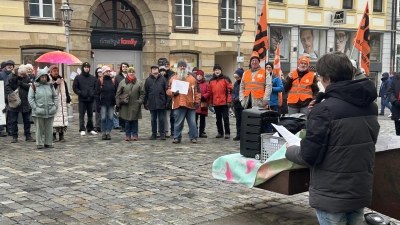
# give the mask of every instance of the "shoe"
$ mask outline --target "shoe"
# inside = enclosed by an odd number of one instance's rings
[[[26,138],[26,141],[29,142],[35,142],[37,141],[33,138],[29,136],[29,137]]]
[[[37,149],[43,149],[43,146],[41,145],[37,145]]]
[[[2,131],[1,133],[0,131],[0,137],[6,137],[7,136],[6,132]]]
[[[53,142],[57,142],[58,141],[56,135],[56,133],[53,133]]]
[[[85,136],[86,134],[86,132],[85,131],[81,131],[80,134],[81,136]]]
[[[152,134],[149,139],[150,140],[156,140],[157,136],[156,138],[156,134]]]
[[[161,136],[160,132],[159,134],[158,132],[156,136],[157,138]]]
[[[161,134],[160,136],[160,140],[166,140],[166,138],[165,134]]]
[[[104,132],[102,135],[102,140],[107,140],[107,136]]]
[[[120,132],[125,132],[125,130],[122,126],[120,129]]]
[[[108,134],[106,134],[106,138],[107,140],[111,140],[111,136],[108,132]]]
[[[12,143],[17,143],[18,141],[18,139],[17,138],[13,138],[11,142]]]
[[[120,129],[120,127],[114,127],[114,129]]]
[[[382,113],[378,114],[381,115],[385,115]]]
[[[93,130],[89,132],[91,133],[89,134],[96,135],[97,135],[97,132]]]
[[[241,139],[239,138],[241,137],[237,136],[232,139],[235,141],[239,141]]]
[[[172,143],[177,144],[181,142],[180,140],[176,139],[174,139]]]
[[[190,141],[192,142],[190,143],[197,144],[197,140],[194,139]]]
[[[170,138],[170,135],[169,137],[168,132],[165,132],[165,136],[164,134],[165,138]]]
[[[219,134],[215,137],[218,138],[222,138],[224,136],[221,134]]]
[[[133,141],[138,141],[138,136],[133,136]]]
[[[225,139],[230,139],[230,134],[225,134]]]
[[[200,133],[199,137],[202,138],[207,138],[207,137],[206,133],[202,132],[203,133]]]
[[[126,136],[125,141],[130,141],[131,139],[131,137],[130,136]]]
[[[387,117],[390,118],[392,117],[392,113],[389,113],[391,114]]]
[[[64,133],[59,133],[59,141],[61,142],[65,142],[64,135]]]
[[[46,145],[45,143],[44,148],[54,148],[54,146],[52,145]]]

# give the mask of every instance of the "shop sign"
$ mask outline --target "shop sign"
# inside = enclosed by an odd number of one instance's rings
[[[109,48],[124,49],[129,49],[142,50],[143,43],[141,35],[130,35],[132,36],[127,35],[111,34],[113,35],[103,34],[93,34],[92,32],[91,40],[92,48],[106,48],[111,49]]]
[[[344,24],[346,23],[346,12],[344,11],[335,11],[334,13],[333,11],[332,19],[333,25]]]

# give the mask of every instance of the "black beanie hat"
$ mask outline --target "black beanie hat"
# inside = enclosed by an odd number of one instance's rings
[[[222,72],[222,68],[219,64],[215,64],[213,68],[213,72],[214,71],[217,69],[221,70]]]
[[[270,65],[273,70],[274,68],[274,66],[272,62],[267,62],[265,66],[269,65],[269,67]]]
[[[2,69],[6,66],[6,62],[4,60],[1,64],[1,68],[0,69]]]

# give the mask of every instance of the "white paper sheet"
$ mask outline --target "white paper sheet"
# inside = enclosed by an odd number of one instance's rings
[[[6,123],[6,114],[2,112],[5,107],[5,103],[4,90],[4,81],[0,81],[0,125],[5,125]]]
[[[174,92],[179,91],[179,94],[182,94],[187,95],[189,87],[189,82],[178,80],[173,80],[171,87],[171,91]]]
[[[70,79],[73,80],[74,80],[77,75],[77,74],[74,70],[70,75]]]
[[[43,68],[45,71],[48,71],[49,69],[47,66]]]
[[[81,74],[81,72],[82,72],[80,68],[77,69],[77,74]]]
[[[300,144],[301,138],[300,138],[293,134],[289,131],[283,126],[281,125],[277,125],[272,123],[272,124],[277,131],[278,132],[282,135],[282,137],[286,140],[289,145],[295,145],[300,146]]]

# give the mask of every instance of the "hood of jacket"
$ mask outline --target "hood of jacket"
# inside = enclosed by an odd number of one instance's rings
[[[81,75],[88,76],[90,75],[90,69],[89,72],[85,73],[87,72],[84,72],[84,67],[87,66],[90,68],[90,64],[88,62],[84,62],[81,67],[81,72],[82,70]]]
[[[382,74],[382,76],[381,80],[384,81],[388,80],[389,78],[389,73],[386,72]]]
[[[50,80],[50,78],[46,71],[43,69],[44,70],[40,70],[39,69],[38,74],[36,77],[35,82],[40,83],[40,78],[43,76],[47,76],[47,82],[51,81]]]
[[[366,78],[363,79],[343,81],[335,83],[328,85],[325,91],[325,98],[334,97],[350,103],[357,106],[363,107],[368,105],[375,101],[377,97],[377,93],[373,82]]]

